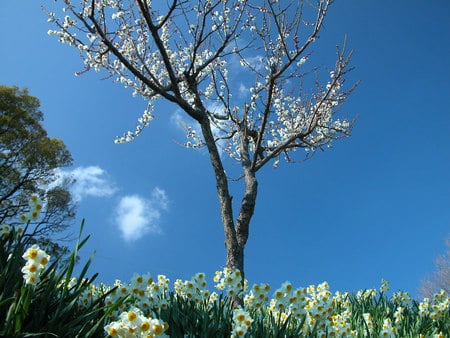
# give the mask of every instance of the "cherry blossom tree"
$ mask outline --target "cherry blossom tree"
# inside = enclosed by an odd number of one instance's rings
[[[166,2],[142,0],[57,0],[56,6],[61,3],[63,12],[60,16],[48,8],[49,19],[56,27],[48,32],[61,42],[77,48],[85,65],[81,73],[91,70],[105,72],[114,80],[133,90],[133,95],[142,97],[149,103],[133,132],[129,131],[115,141],[121,143],[133,140],[152,121],[154,108],[158,101],[165,100],[175,104],[193,124],[186,125],[187,138],[186,147],[206,147],[215,177],[227,252],[226,266],[244,272],[244,249],[249,236],[249,226],[255,207],[258,188],[258,172],[270,162],[276,168],[282,160],[294,163],[310,157],[317,151],[329,147],[334,140],[350,136],[353,120],[335,118],[337,113],[355,86],[344,87],[345,75],[351,70],[349,64],[351,54],[338,47],[335,64],[331,68],[307,66],[312,54],[311,45],[317,41],[332,0],[301,1],[287,0],[173,0]],[[243,194],[238,210],[234,210],[224,158],[228,156],[240,163]]]

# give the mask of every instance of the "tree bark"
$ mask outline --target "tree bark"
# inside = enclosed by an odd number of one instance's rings
[[[229,192],[228,181],[220,156],[211,128],[209,120],[205,113],[205,117],[199,121],[206,146],[208,150],[216,181],[216,187],[218,195],[220,207],[222,223],[223,223],[225,236],[225,244],[227,248],[227,261],[226,266],[233,269],[238,269],[243,267],[242,263],[239,262],[242,260],[241,254],[238,249],[238,243],[234,223],[231,197]]]
[[[249,227],[250,221],[253,215],[256,202],[257,190],[257,182],[254,170],[252,170],[248,149],[248,139],[245,134],[245,131],[241,133],[241,144],[242,164],[244,172],[245,189],[238,217],[235,224],[234,219],[231,198],[229,191],[228,181],[212,131],[209,120],[205,113],[205,118],[199,121],[206,146],[208,150],[216,181],[216,187],[219,200],[222,222],[224,227],[225,241],[225,245],[227,250],[226,267],[233,270],[238,269],[244,278],[245,274],[244,267],[244,250],[249,234]]]
[[[258,183],[256,177],[254,169],[253,171],[249,151],[249,139],[247,133],[246,123],[244,120],[239,127],[241,164],[243,169],[244,175],[245,189],[238,217],[236,223],[236,230],[238,249],[240,271],[241,271],[244,278],[244,249],[248,239],[250,222],[253,215],[256,203]]]

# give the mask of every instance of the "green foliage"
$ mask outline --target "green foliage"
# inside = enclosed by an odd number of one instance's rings
[[[175,280],[173,292],[169,286],[170,280],[161,274],[154,280],[150,274],[140,275],[135,273],[129,283],[115,282],[114,286],[94,285],[97,273],[88,279],[87,274],[93,256],[84,264],[77,278],[73,277],[79,250],[85,245],[90,236],[82,238],[83,222],[77,243],[65,262],[60,255],[53,259],[48,255],[46,242],[36,243],[37,230],[27,233],[28,228],[0,226],[0,337],[24,337],[31,336],[54,337],[104,337],[107,333],[115,337],[245,337],[285,338],[290,337],[430,337],[441,338],[450,332],[450,297],[444,290],[420,302],[413,301],[408,293],[398,292],[388,298],[389,283],[383,279],[379,290],[369,289],[352,294],[339,292],[331,293],[327,282],[294,290],[292,283],[285,282],[269,297],[270,285],[257,283],[250,288],[239,272],[226,268],[214,275],[215,286],[221,293],[212,292],[208,289],[204,273],[198,273],[189,280]],[[41,210],[41,200],[36,196],[32,196],[29,203],[35,211]],[[242,302],[235,302],[238,294]]]
[[[199,303],[178,297],[172,293],[168,296],[168,307],[157,312],[159,318],[165,321],[169,326],[167,334],[172,337],[219,337],[228,338],[232,329],[231,316],[232,318],[232,308],[231,299],[225,299],[221,296],[216,303],[212,306],[206,302]]]
[[[352,318],[351,323],[352,327],[361,335],[365,334],[369,337],[378,337],[383,330],[387,319],[391,323],[394,328],[395,337],[415,338],[420,337],[440,337],[439,334],[450,334],[450,315],[449,300],[448,295],[444,303],[440,303],[438,299],[435,299],[436,303],[429,311],[425,310],[422,303],[409,299],[405,293],[399,292],[389,299],[383,292],[378,297],[372,296],[365,296],[349,295],[348,298],[351,303]],[[363,314],[370,314],[371,316],[372,328],[369,328],[367,319],[363,318]]]
[[[253,337],[283,338],[290,337],[444,337],[450,332],[450,298],[445,292],[437,293],[429,303],[413,301],[407,293],[399,292],[388,297],[386,293],[387,282],[383,280],[382,291],[371,289],[352,294],[337,292],[333,295],[329,292],[325,282],[317,287],[311,286],[300,293],[291,292],[281,296],[275,292],[274,297],[263,306],[255,307],[248,302],[249,293],[244,298],[244,308],[233,308],[233,297],[208,293],[198,289],[194,278],[187,282],[176,281],[174,292],[165,291],[157,298],[154,293],[139,292],[142,290],[152,290],[161,280],[168,281],[164,276],[158,276],[158,282],[142,283],[144,289],[140,289],[133,280],[129,285],[121,284],[122,296],[129,296],[111,319],[125,331],[133,324],[124,320],[130,311],[140,310],[149,318],[156,318],[168,323],[168,330],[164,333],[172,337],[236,337],[240,336]],[[288,305],[278,312],[276,302],[286,301]],[[144,337],[138,328],[133,337]],[[188,292],[179,285],[190,285]],[[202,294],[204,299],[194,297],[198,290],[197,295]],[[239,311],[243,315],[240,320],[236,315]],[[238,325],[245,326],[243,330],[238,329]],[[302,302],[301,310],[296,307]],[[117,336],[125,337],[118,332]]]
[[[0,266],[1,270],[0,279],[0,336],[7,337],[41,336],[46,337],[99,337],[103,336],[105,322],[111,312],[115,310],[119,303],[106,306],[105,299],[111,291],[98,292],[96,300],[86,305],[80,302],[81,295],[92,290],[96,275],[90,278],[85,277],[92,258],[87,261],[78,277],[74,281],[73,276],[75,263],[78,252],[87,241],[88,237],[78,241],[66,264],[64,264],[62,269],[58,269],[59,257],[44,271],[39,282],[35,285],[25,284],[21,271],[25,262],[22,256],[32,242],[31,240],[34,234],[20,236],[12,231],[8,236],[1,239],[0,256]]]
[[[289,316],[285,322],[281,320],[281,316],[272,316],[260,309],[260,310],[251,312],[251,316],[255,319],[248,331],[247,337],[264,337],[283,338],[294,337],[315,336],[316,333],[314,329],[310,332],[307,333],[303,328],[305,323],[306,317],[298,318],[294,318],[293,316]]]
[[[37,98],[29,95],[27,90],[14,87],[0,86],[0,224],[7,223],[12,226],[18,223],[19,216],[28,212],[28,198],[34,194],[47,201],[46,211],[39,220],[30,220],[30,227],[38,230],[34,237],[35,241],[41,240],[54,241],[55,234],[68,228],[75,214],[75,205],[68,190],[69,181],[50,188],[49,184],[54,183],[55,177],[55,169],[71,165],[72,161],[71,155],[62,140],[48,137],[47,133],[41,123],[43,119],[43,114],[39,109],[40,103]],[[55,244],[53,252],[58,254],[63,253],[65,249]]]
[[[386,295],[387,282],[383,281],[382,292],[370,289],[353,294],[336,292],[333,296],[329,291],[327,283],[296,290],[285,286],[275,291],[272,299],[263,301],[262,306],[257,306],[250,293],[244,294],[244,308],[234,308],[233,298],[223,293],[219,294],[207,292],[206,283],[200,283],[197,276],[186,282],[176,281],[176,291],[169,291],[167,277],[160,275],[155,282],[150,275],[135,276],[129,284],[116,283],[114,287],[94,284],[97,274],[87,279],[87,273],[92,257],[83,266],[77,278],[73,278],[78,251],[84,246],[90,236],[78,240],[66,263],[60,264],[61,256],[56,259],[42,272],[40,280],[34,285],[25,283],[23,276],[24,254],[33,242],[34,233],[20,235],[13,230],[1,239],[0,259],[0,336],[13,337],[39,336],[48,337],[105,337],[105,326],[115,323],[124,327],[132,323],[123,319],[131,311],[141,310],[147,320],[160,320],[166,323],[165,330],[160,336],[181,337],[224,337],[237,336],[239,320],[236,314],[242,312],[246,329],[243,334],[247,337],[362,337],[443,337],[450,332],[450,299],[444,291],[434,295],[432,299],[421,302],[413,301],[407,293],[397,292],[390,297]],[[138,329],[132,337],[142,337]],[[287,306],[278,306],[284,302]],[[301,309],[296,307],[303,303]]]
[[[3,173],[2,177],[1,192],[2,200],[8,198],[17,193],[13,188],[22,187],[27,190],[27,195],[21,195],[26,199],[38,189],[37,185],[51,182],[53,169],[71,164],[71,155],[61,140],[49,138],[41,123],[43,115],[39,108],[40,104],[38,99],[29,95],[26,89],[20,90],[16,87],[10,87],[0,86],[0,165]]]

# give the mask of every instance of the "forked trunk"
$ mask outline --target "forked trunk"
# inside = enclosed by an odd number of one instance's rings
[[[250,166],[250,161],[248,157],[243,155],[242,164],[244,171],[245,190],[238,217],[235,225],[232,206],[228,185],[228,179],[226,175],[208,119],[206,117],[205,120],[200,122],[202,132],[210,157],[216,180],[216,185],[219,201],[221,213],[221,217],[224,228],[225,240],[225,245],[227,249],[226,267],[233,270],[237,269],[241,272],[243,279],[245,274],[244,265],[244,249],[248,238],[250,221],[253,214],[256,201],[257,189],[257,183],[255,175]],[[244,144],[244,148],[249,148]],[[245,143],[247,141],[243,138]]]

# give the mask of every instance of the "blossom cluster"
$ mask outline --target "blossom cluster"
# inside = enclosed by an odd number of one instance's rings
[[[22,256],[26,261],[26,263],[22,269],[23,276],[25,283],[33,285],[37,284],[40,280],[40,275],[47,265],[51,257],[43,250],[39,246],[35,244],[30,247]]]
[[[450,308],[450,296],[443,290],[440,292],[435,294],[431,301],[430,298],[426,298],[421,302],[419,304],[419,312],[421,316],[430,316],[434,321],[438,321],[439,319],[443,318],[448,315],[448,312]]]
[[[105,326],[105,330],[109,336],[114,337],[170,337],[165,332],[168,328],[168,324],[158,319],[153,318],[150,316],[145,316],[139,308],[133,307],[132,308],[121,313],[118,320],[112,322]]]
[[[91,284],[83,290],[80,294],[77,299],[78,304],[82,307],[87,308],[91,307],[95,302],[99,298],[108,290],[108,287],[102,284],[99,286],[93,285]],[[72,286],[82,283],[86,282],[86,280],[78,281],[75,277],[71,279],[68,285],[68,289],[71,290]]]
[[[319,337],[333,336],[338,337],[357,337],[359,333],[353,326],[354,319],[358,314],[353,313],[351,299],[355,302],[374,304],[379,297],[384,296],[390,286],[384,279],[380,288],[357,292],[353,297],[349,293],[331,292],[327,282],[306,287],[294,288],[290,282],[285,282],[269,297],[270,285],[263,283],[254,285],[250,288],[243,287],[241,272],[225,268],[214,275],[215,288],[229,296],[242,295],[244,306],[233,309],[231,320],[232,324],[231,337],[241,337],[248,336],[255,330],[253,323],[258,322],[269,327],[274,321],[291,329],[295,329],[299,326],[304,335],[315,334]],[[115,282],[113,288],[109,288],[104,285],[90,287],[80,297],[79,304],[88,306],[100,296],[110,292],[106,299],[107,305],[111,305],[121,298],[125,300],[116,312],[112,313],[110,320],[104,328],[108,335],[114,337],[167,337],[169,326],[159,316],[162,310],[167,308],[171,296],[192,302],[201,309],[210,309],[218,304],[219,297],[216,292],[208,291],[205,273],[198,273],[189,280],[176,280],[173,285],[173,294],[169,287],[170,281],[166,276],[160,275],[155,279],[149,274],[142,275],[134,273],[129,283]],[[408,293],[396,292],[388,301],[381,318],[379,310],[366,312],[359,314],[364,322],[365,334],[371,336],[375,333],[381,337],[397,338],[405,324],[406,311],[410,311],[412,302]],[[434,323],[444,319],[450,311],[450,297],[443,290],[431,299],[426,298],[418,304],[418,314],[423,317],[429,317]],[[23,256],[31,262],[46,263],[50,257],[34,245]],[[77,283],[75,279],[70,281],[69,288]],[[440,332],[434,337],[445,337]]]
[[[156,280],[149,274],[145,274],[143,275],[135,273],[132,277],[130,283],[124,283],[117,279],[114,284],[111,292],[106,299],[107,304],[111,305],[121,298],[129,296],[129,301],[142,310],[147,315],[158,310],[167,308],[167,296],[168,296],[170,280],[165,275],[158,275]],[[118,311],[126,309],[127,305],[124,303]],[[117,312],[112,315],[117,315]]]
[[[0,239],[8,237],[12,229],[14,229],[15,233],[20,235],[23,231],[23,227],[20,225],[11,226],[5,223],[1,223],[3,224],[0,224]]]
[[[35,220],[38,218],[42,210],[43,206],[43,205],[42,201],[38,195],[32,195],[29,201],[29,211],[20,215],[20,219],[23,223],[27,223],[28,221]]]
[[[150,103],[139,119],[135,130],[116,138],[117,143],[129,142],[139,135],[153,118],[154,100],[165,99],[177,103],[183,111],[197,112],[207,110],[207,117],[220,133],[216,138],[228,140],[222,146],[228,155],[238,160],[244,156],[243,151],[251,151],[256,158],[262,148],[275,161],[274,166],[278,166],[280,154],[286,154],[285,159],[290,163],[292,154],[297,148],[303,148],[309,154],[324,146],[330,146],[334,139],[348,135],[351,128],[351,122],[333,117],[349,93],[345,91],[343,78],[348,61],[339,53],[335,69],[328,73],[322,86],[315,80],[316,89],[311,95],[302,89],[298,80],[309,73],[302,68],[309,57],[305,49],[315,41],[324,16],[331,1],[325,1],[317,13],[316,24],[306,24],[304,41],[300,41],[298,34],[300,22],[309,22],[299,18],[303,13],[301,7],[286,6],[277,1],[272,3],[272,10],[263,5],[254,5],[245,0],[189,2],[177,8],[186,15],[162,15],[147,1],[149,15],[144,17],[137,4],[128,6],[117,0],[104,0],[92,2],[83,1],[79,7],[70,1],[65,1],[61,18],[49,10],[49,19],[57,28],[47,31],[62,42],[78,49],[85,65],[85,70],[105,71],[113,80],[133,90],[133,96],[141,96]],[[205,145],[200,136],[187,132],[192,138],[185,146],[196,148]],[[258,131],[260,140],[257,145],[255,138],[240,130]],[[242,150],[241,138],[248,138],[251,150]],[[220,106],[219,112],[209,110],[210,106]],[[239,71],[239,76],[228,76]],[[268,27],[278,27],[274,31]]]
[[[412,297],[406,292],[399,291],[393,294],[390,300],[395,306],[393,310],[386,308],[386,316],[383,320],[380,332],[380,337],[387,337],[392,338],[399,337],[399,332],[401,328],[405,323],[405,309],[412,304]],[[450,309],[450,296],[443,290],[435,294],[432,300],[425,298],[418,304],[418,314],[422,317],[428,316],[434,323],[448,316]],[[368,289],[364,291],[361,290],[357,292],[356,299],[363,301],[374,301],[380,295],[386,294],[389,290],[389,282],[383,279],[379,292],[375,289]],[[363,318],[369,334],[372,334],[374,329],[373,315],[370,313],[364,313]],[[434,337],[444,337],[440,332]],[[423,338],[423,334],[419,337]]]
[[[194,301],[195,303],[210,302],[215,301],[218,297],[216,293],[211,293],[207,288],[207,284],[204,273],[198,273],[189,280],[182,281],[181,279],[177,279],[174,284],[174,288],[176,296],[184,299]]]
[[[39,216],[43,208],[43,204],[42,201],[38,195],[33,194],[30,198],[28,205],[29,210],[19,216],[20,221],[25,224],[29,221],[36,220]],[[10,225],[3,223],[0,226],[0,238],[4,238],[8,237],[10,233],[13,229],[16,234],[20,236],[24,232],[24,228],[22,224]]]
[[[231,335],[232,338],[245,336],[253,321],[249,313],[241,308],[240,308],[233,310],[233,329]]]
[[[356,336],[356,332],[351,328],[350,321],[351,316],[350,305],[347,299],[347,295],[338,292],[334,295],[330,292],[328,283],[324,282],[316,286],[312,285],[294,290],[291,282],[284,282],[280,288],[275,291],[273,297],[269,302],[268,310],[272,316],[283,323],[287,322],[288,318],[292,317],[298,319],[305,317],[303,328],[304,332],[312,333],[314,329],[318,329],[318,336],[326,336],[326,332],[339,336]],[[338,313],[334,312],[336,304],[340,304],[342,311]]]
[[[118,280],[114,283],[114,287],[106,298],[106,304],[111,305],[121,298],[127,297],[127,301],[112,315],[112,319],[119,318],[105,326],[106,332],[113,337],[164,337],[168,326],[160,320],[153,318],[158,311],[168,306],[169,286],[170,281],[165,275],[159,275],[156,281],[148,274],[142,275],[134,273],[129,283],[123,283]],[[208,305],[212,307],[219,298],[218,293],[208,291],[205,273],[198,273],[189,280],[184,281],[177,279],[174,284],[175,297],[196,303],[200,306]],[[216,288],[230,296],[241,295],[244,290],[240,271],[225,268],[221,271],[217,271],[214,278]],[[248,312],[242,309],[236,309],[233,313],[233,330],[231,334],[236,337],[244,336],[253,321]],[[101,291],[90,289],[80,297],[82,304],[87,305],[94,301],[97,296],[108,290],[103,285]],[[269,286],[265,284],[263,288],[268,291]],[[257,290],[258,286],[254,286],[252,290]],[[130,304],[134,305],[128,309]]]
[[[222,271],[216,271],[215,275],[213,279],[216,283],[215,287],[220,290],[224,291],[228,296],[239,296],[245,291],[247,286],[247,281],[243,280],[241,272],[238,270],[233,270],[225,267]]]
[[[392,325],[392,321],[391,318],[385,318],[383,322],[382,329],[380,332],[380,337],[393,338],[395,338],[397,335],[397,329],[396,327]]]
[[[244,296],[244,304],[247,309],[258,309],[264,307],[267,303],[269,299],[268,297],[268,293],[270,289],[270,285],[266,283],[260,283],[262,284],[257,284],[253,285],[249,293]]]

